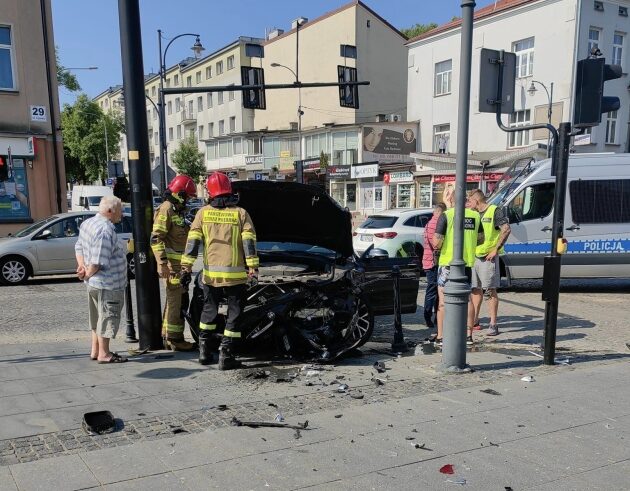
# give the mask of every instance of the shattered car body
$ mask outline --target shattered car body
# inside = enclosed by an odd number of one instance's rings
[[[374,328],[374,316],[393,314],[393,291],[391,272],[395,264],[402,270],[401,293],[402,314],[415,312],[419,280],[419,266],[414,258],[390,258],[364,256],[359,258],[353,253],[350,212],[340,207],[322,188],[297,183],[264,181],[240,181],[233,183],[234,192],[238,194],[240,206],[247,210],[255,224],[260,262],[258,282],[249,285],[245,307],[240,319],[243,347],[258,350],[264,345],[271,346],[281,355],[304,360],[331,361],[368,341]],[[203,294],[198,275],[186,317],[196,339],[203,302]]]

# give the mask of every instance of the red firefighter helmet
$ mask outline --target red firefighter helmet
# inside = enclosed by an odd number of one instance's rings
[[[169,183],[168,188],[172,194],[176,195],[180,195],[181,192],[187,197],[194,197],[197,195],[196,188],[194,181],[188,176],[184,175],[178,175]]]
[[[227,175],[223,173],[219,172],[215,172],[209,176],[206,181],[206,188],[211,198],[213,198],[224,195],[228,195],[232,194],[232,187],[231,182]]]

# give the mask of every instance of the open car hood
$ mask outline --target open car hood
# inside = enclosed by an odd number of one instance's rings
[[[323,247],[339,253],[344,257],[350,257],[353,253],[351,223],[351,213],[342,208],[320,187],[292,182],[260,181],[238,181],[233,183],[233,191],[239,195],[239,206],[243,207],[250,215],[254,224],[258,241],[293,242]]]

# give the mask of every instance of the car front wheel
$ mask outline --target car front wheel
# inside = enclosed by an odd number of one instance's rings
[[[30,274],[30,266],[25,259],[18,257],[9,257],[0,261],[0,282],[6,285],[17,285],[25,283]]]

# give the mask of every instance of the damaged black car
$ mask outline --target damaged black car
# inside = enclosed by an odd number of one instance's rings
[[[360,257],[354,253],[352,245],[351,213],[340,207],[322,188],[293,182],[255,181],[233,182],[233,190],[238,196],[238,205],[247,210],[253,220],[256,231],[260,263],[258,281],[248,286],[246,305],[239,320],[242,328],[242,350],[257,353],[269,348],[278,355],[299,360],[329,362],[366,343],[372,335],[375,315],[393,315],[394,295],[391,268],[399,266],[402,274],[400,284],[401,313],[416,312],[420,271],[417,258],[389,258],[384,251],[368,250]],[[198,335],[203,299],[201,275],[197,275],[186,317],[196,341]]]

